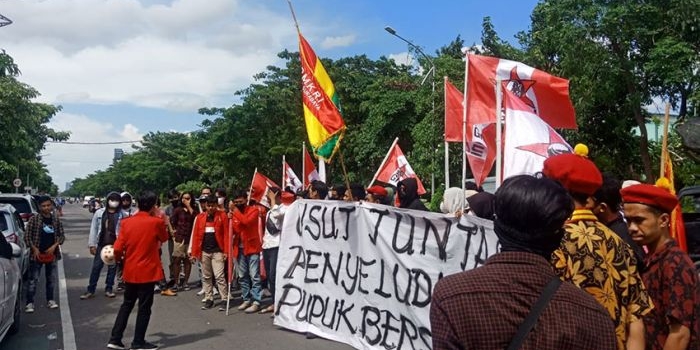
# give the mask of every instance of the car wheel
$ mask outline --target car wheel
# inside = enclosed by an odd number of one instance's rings
[[[8,329],[8,334],[12,335],[18,333],[20,325],[21,310],[22,302],[22,281],[20,280],[18,288],[17,297],[14,309],[13,318],[13,322],[12,326]]]

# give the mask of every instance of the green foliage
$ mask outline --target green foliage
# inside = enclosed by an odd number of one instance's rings
[[[68,139],[69,134],[65,132],[58,132],[46,126],[52,117],[59,111],[60,107],[31,101],[40,95],[34,88],[17,80],[20,71],[11,56],[4,51],[0,51],[0,138],[3,142],[0,151],[0,192],[15,191],[11,181],[19,174],[20,178],[24,179],[28,177],[30,181],[28,185],[45,192],[55,194],[57,188],[53,185],[45,165],[41,161],[41,152],[45,147],[46,141],[63,141]]]

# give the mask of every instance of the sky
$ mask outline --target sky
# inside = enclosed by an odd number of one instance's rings
[[[203,107],[228,107],[240,102],[233,93],[252,84],[254,75],[265,70],[268,65],[283,65],[276,53],[283,50],[298,51],[297,32],[286,0],[1,0],[0,13],[14,22],[0,29],[0,47],[13,57],[22,72],[19,80],[32,86],[42,94],[36,101],[63,106],[62,110],[50,121],[49,127],[71,133],[70,142],[107,142],[138,141],[148,132],[167,131],[187,132],[199,129],[203,118],[196,110]],[[412,61],[407,44],[383,30],[389,25],[399,34],[431,54],[460,35],[467,45],[480,43],[482,17],[489,16],[501,38],[514,42],[515,33],[528,29],[535,0],[451,1],[377,0],[294,0],[293,5],[302,32],[319,56],[333,59],[364,54],[373,59],[385,56],[403,63]],[[115,148],[131,151],[131,144],[101,145],[59,144],[49,143],[41,155],[55,183],[63,190],[67,182],[105,168],[111,164]]]

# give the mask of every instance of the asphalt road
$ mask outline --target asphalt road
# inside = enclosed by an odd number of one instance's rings
[[[0,343],[0,350],[81,350],[104,349],[123,296],[119,293],[116,299],[104,298],[104,286],[105,268],[99,281],[96,298],[80,301],[79,296],[86,290],[92,258],[87,248],[87,242],[91,214],[77,204],[65,206],[62,218],[67,239],[62,247],[63,259],[59,264],[59,282],[54,295],[60,304],[60,309],[47,309],[43,281],[37,289],[35,314],[22,314],[19,333]],[[305,335],[285,330],[273,325],[270,314],[245,314],[233,308],[228,316],[214,308],[209,310],[201,310],[201,298],[196,295],[197,289],[179,292],[175,297],[156,295],[146,339],[164,349],[300,349],[353,349],[347,345],[319,338],[307,339]],[[123,340],[127,346],[131,343],[136,312],[135,307]],[[238,305],[242,300],[234,299],[230,304]],[[194,270],[191,282],[198,277]]]

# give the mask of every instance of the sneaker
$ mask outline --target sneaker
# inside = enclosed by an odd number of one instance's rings
[[[116,296],[116,294],[110,290],[106,291],[105,292],[105,296],[108,298],[115,298]]]
[[[206,300],[204,304],[201,308],[202,310],[211,309],[214,305],[214,304],[213,300]]]
[[[49,300],[47,303],[47,307],[50,309],[55,309],[59,307],[59,305],[53,300]]]
[[[84,300],[93,298],[95,295],[96,294],[89,292],[83,293],[80,297],[81,300]]]
[[[166,288],[161,291],[160,294],[164,296],[175,296],[178,294],[174,291]]]
[[[269,305],[269,306],[260,310],[259,313],[261,314],[274,312],[274,305]]]
[[[254,303],[244,310],[245,313],[249,314],[258,312],[260,310],[260,306],[258,303]]]
[[[125,285],[123,283],[119,283],[117,286],[117,292],[123,292],[125,289]]]
[[[200,291],[196,293],[197,296],[201,296],[204,295],[205,292],[204,289],[201,289]]]
[[[246,310],[250,305],[251,307],[251,302],[249,301],[244,301],[243,303],[239,305],[237,309],[243,311],[241,310]]]
[[[160,293],[161,291],[161,289],[160,285],[155,285],[154,292],[155,293]]]
[[[33,313],[34,311],[34,304],[32,303],[28,303],[25,308],[25,312],[28,313]]]
[[[146,343],[141,344],[137,345],[133,344],[132,345],[130,349],[133,350],[155,350],[159,349],[159,346],[151,343],[146,342]]]
[[[107,344],[107,348],[112,349],[121,350],[125,350],[126,348],[122,342],[120,341],[111,341]]]

